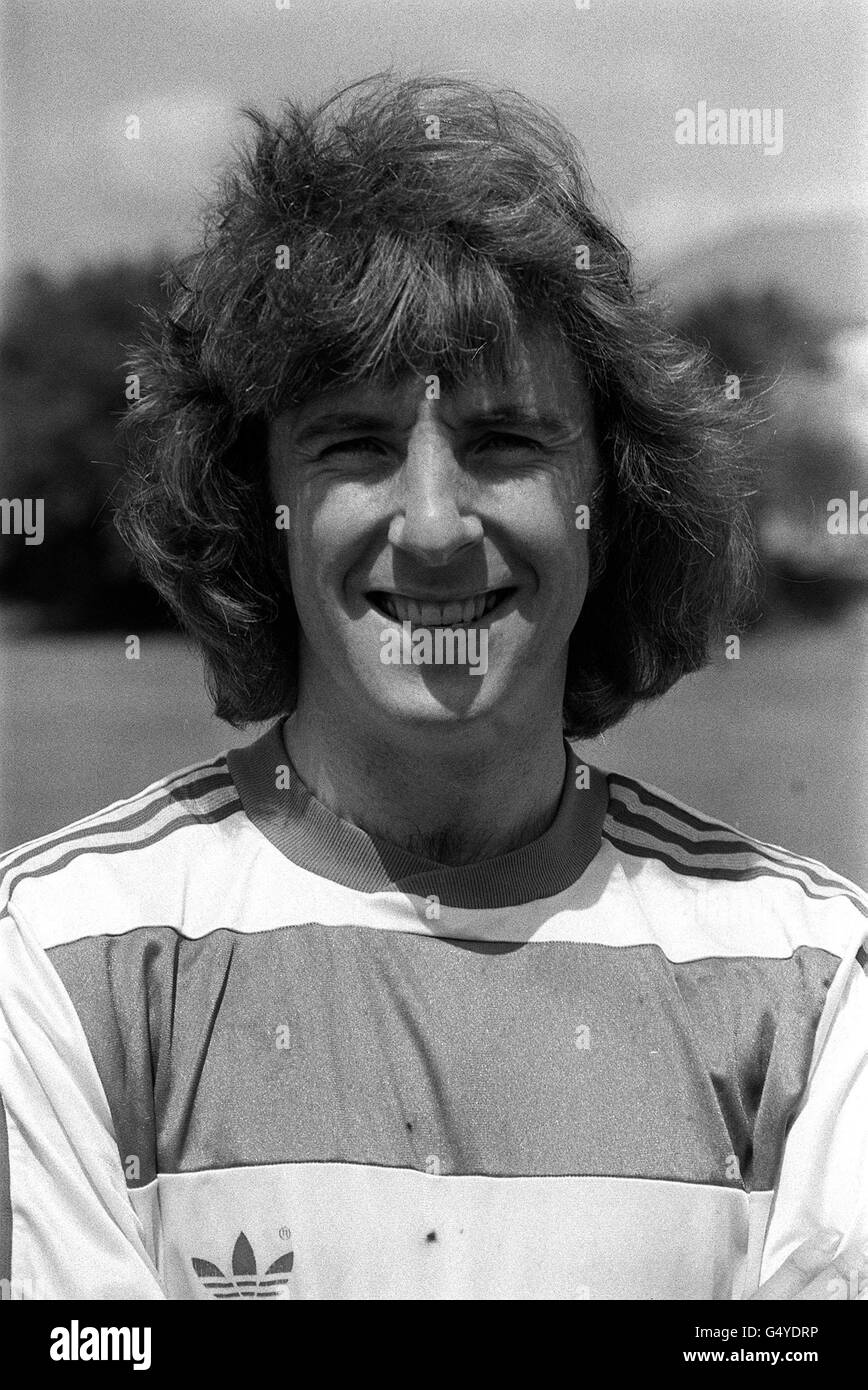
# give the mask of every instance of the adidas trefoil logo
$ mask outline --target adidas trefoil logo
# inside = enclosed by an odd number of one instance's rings
[[[288,1284],[293,1265],[294,1255],[290,1250],[271,1264],[262,1275],[258,1275],[254,1251],[243,1230],[239,1235],[232,1252],[231,1275],[225,1274],[215,1263],[191,1256],[191,1262],[195,1272],[214,1299],[259,1299],[280,1297],[283,1287]]]

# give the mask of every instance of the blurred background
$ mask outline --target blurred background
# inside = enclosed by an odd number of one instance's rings
[[[735,660],[717,652],[710,666],[582,752],[604,766],[626,770],[761,837],[819,858],[852,878],[866,882],[866,638],[868,634],[868,536],[858,534],[858,501],[868,497],[868,298],[865,161],[865,13],[853,0],[578,0],[62,0],[6,0],[2,5],[3,249],[0,267],[0,495],[45,500],[45,541],[28,547],[22,535],[0,535],[2,848],[8,848],[135,792],[151,780],[248,738],[212,717],[198,659],[132,569],[111,524],[112,505],[125,464],[114,433],[125,406],[125,360],[145,306],[161,300],[164,267],[195,239],[202,202],[245,127],[238,108],[254,103],[275,114],[283,96],[311,97],[390,65],[404,73],[442,71],[514,85],[551,107],[579,138],[602,209],[634,252],[637,273],[663,297],[674,326],[709,347],[720,365],[760,407],[752,444],[760,475],[754,510],[762,570],[754,621]],[[759,146],[676,145],[675,111],[698,104],[782,109],[783,152],[767,156]],[[855,494],[857,509],[845,535],[829,534],[827,502]],[[125,636],[141,637],[140,659],[127,660]],[[126,137],[137,116],[139,139]]]

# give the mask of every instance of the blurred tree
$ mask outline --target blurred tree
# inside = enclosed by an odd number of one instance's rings
[[[82,270],[66,281],[55,281],[38,271],[26,271],[7,289],[0,338],[0,394],[2,495],[45,500],[45,533],[42,545],[27,546],[19,536],[0,537],[0,599],[32,605],[38,626],[125,627],[164,626],[172,621],[154,593],[139,580],[112,524],[112,498],[122,475],[123,459],[115,428],[125,409],[125,359],[139,332],[143,307],[161,301],[165,259],[157,254],[146,263],[118,263]]]
[[[826,526],[828,499],[847,496],[851,488],[868,487],[868,454],[853,377],[839,369],[828,345],[839,326],[812,313],[783,291],[772,287],[757,293],[726,289],[692,305],[675,324],[681,334],[710,351],[721,367],[721,378],[732,372],[739,377],[741,396],[755,403],[755,425],[749,437],[760,480],[753,506],[760,563],[760,599],[766,618],[790,609],[804,616],[830,616],[868,588],[865,550],[845,537],[831,537]]]
[[[681,332],[693,341],[707,346],[726,371],[736,373],[750,389],[757,390],[769,385],[784,371],[803,370],[823,372],[827,364],[825,345],[831,327],[780,289],[772,286],[758,293],[725,289],[705,300],[696,302],[685,311],[678,325]]]

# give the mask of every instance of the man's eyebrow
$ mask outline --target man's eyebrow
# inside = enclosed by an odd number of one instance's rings
[[[549,412],[542,412],[529,408],[505,404],[475,411],[461,418],[459,428],[475,429],[496,426],[533,431],[554,436],[574,431],[575,424],[569,417]],[[296,436],[295,444],[302,444],[327,435],[349,432],[395,432],[400,429],[393,417],[373,412],[347,409],[322,414],[301,428]]]
[[[462,423],[472,428],[497,425],[503,425],[511,428],[524,429],[546,434],[556,435],[575,428],[574,423],[569,417],[549,412],[540,412],[531,408],[505,405],[475,412],[463,418]]]
[[[331,434],[352,431],[394,431],[396,427],[394,420],[385,415],[355,410],[345,410],[325,413],[317,417],[301,428],[296,436],[296,443],[300,444],[316,438]]]

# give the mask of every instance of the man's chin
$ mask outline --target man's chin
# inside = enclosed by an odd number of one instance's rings
[[[401,667],[388,672],[386,676],[378,672],[369,687],[373,702],[395,720],[431,724],[476,720],[492,710],[499,681],[493,671],[477,677],[469,674],[467,668],[441,668]]]
[[[511,611],[494,629],[485,624],[440,628],[395,621],[369,609],[366,613],[350,614],[350,623],[333,633],[335,646],[343,647],[347,664],[342,678],[332,664],[330,679],[326,663],[320,663],[320,675],[334,688],[335,678],[342,693],[341,704],[349,700],[348,718],[364,722],[367,710],[376,724],[383,718],[418,727],[477,722],[491,715],[528,683],[528,673],[535,665],[522,640],[523,630],[511,631],[518,615]]]

